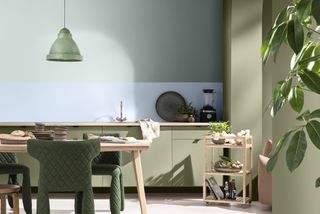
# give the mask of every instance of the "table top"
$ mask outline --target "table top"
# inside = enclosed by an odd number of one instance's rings
[[[146,140],[138,140],[137,142],[129,143],[105,143],[101,142],[101,152],[116,151],[129,151],[127,152],[136,151],[140,151],[148,149],[150,146],[150,142]],[[27,145],[25,144],[1,144],[0,142],[0,152],[8,152],[23,153],[27,152]]]

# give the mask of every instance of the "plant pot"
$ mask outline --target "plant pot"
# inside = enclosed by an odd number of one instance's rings
[[[176,121],[179,122],[187,122],[189,117],[189,114],[184,114],[178,113],[176,116]]]

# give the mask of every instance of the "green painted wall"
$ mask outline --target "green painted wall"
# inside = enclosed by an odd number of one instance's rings
[[[228,39],[225,43],[226,51],[225,58],[225,81],[226,87],[225,97],[227,104],[226,113],[226,117],[231,123],[233,133],[245,129],[250,129],[252,133],[254,140],[253,158],[254,166],[253,172],[255,177],[256,174],[258,154],[261,153],[263,144],[262,137],[262,68],[259,56],[259,48],[261,44],[262,24],[262,0],[229,0],[225,2],[225,29]],[[232,150],[231,153],[232,159],[243,161],[242,153]]]
[[[3,26],[0,41],[2,51],[0,55],[0,82],[222,82],[222,54],[223,49],[222,0],[203,0],[199,1],[191,0],[97,0],[93,2],[88,0],[67,0],[67,8],[66,25],[70,30],[85,60],[80,63],[65,63],[47,62],[45,59],[50,47],[56,38],[58,31],[63,27],[63,1],[42,0],[20,1],[5,0],[1,2],[0,15],[0,26]]]

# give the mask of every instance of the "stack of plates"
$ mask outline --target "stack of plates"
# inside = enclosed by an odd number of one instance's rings
[[[38,132],[44,132],[45,130],[45,125],[42,123],[35,123],[35,131]]]
[[[54,132],[54,140],[67,140],[67,127],[60,126],[56,126],[58,127],[55,127]]]
[[[35,139],[48,140],[53,140],[54,134],[55,133],[51,130],[47,131],[32,131],[34,135],[37,138]]]

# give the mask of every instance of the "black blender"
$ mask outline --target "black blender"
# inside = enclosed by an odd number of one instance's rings
[[[203,89],[204,97],[204,104],[203,108],[200,111],[200,122],[209,122],[216,121],[216,110],[214,107],[214,95],[215,93],[213,89]]]

